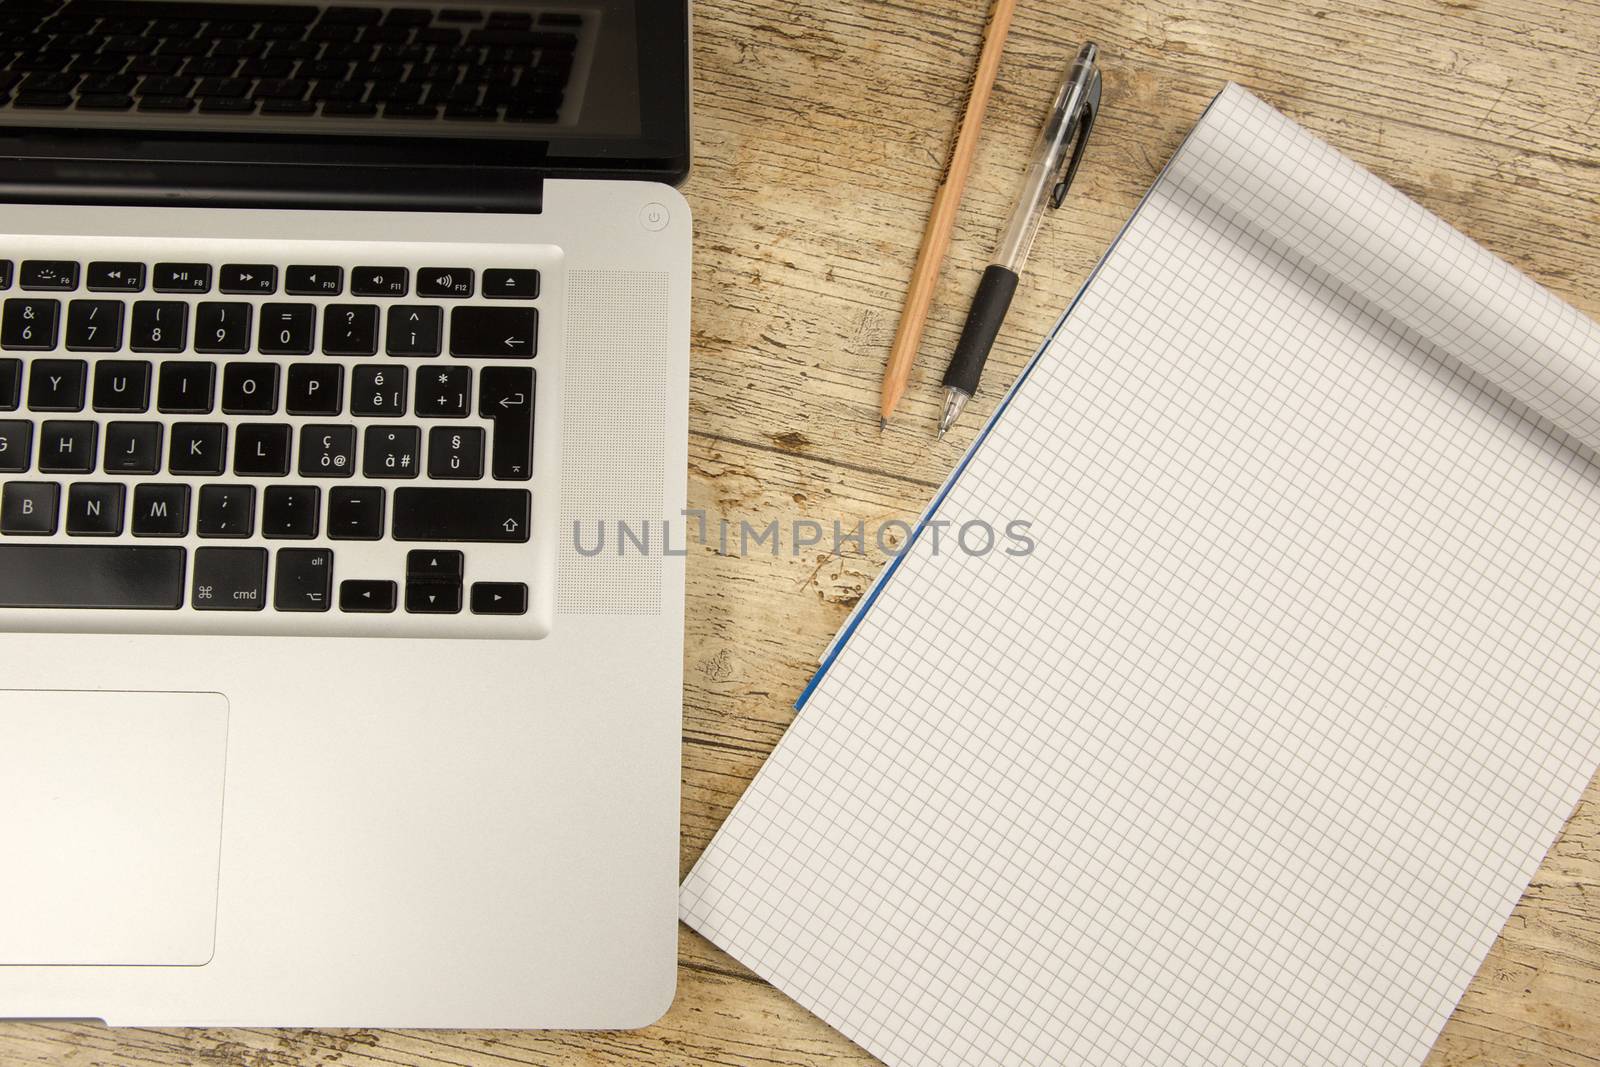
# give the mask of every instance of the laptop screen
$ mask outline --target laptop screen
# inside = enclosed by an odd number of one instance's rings
[[[659,0],[514,0],[485,4],[458,0],[429,4],[256,2],[252,0],[14,0],[0,8],[0,89],[0,153],[28,157],[303,164],[533,168],[543,176],[682,176],[688,161],[688,33],[686,4]]]

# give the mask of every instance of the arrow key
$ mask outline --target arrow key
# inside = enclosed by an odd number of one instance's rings
[[[344,580],[339,587],[339,610],[348,613],[392,613],[397,608],[397,587],[395,582],[379,580]]]
[[[526,615],[528,600],[528,586],[524,583],[475,582],[471,587],[470,609],[473,614],[484,615]]]
[[[406,612],[416,614],[459,614],[462,608],[463,592],[460,583],[450,584],[425,580],[408,580],[406,590]]]

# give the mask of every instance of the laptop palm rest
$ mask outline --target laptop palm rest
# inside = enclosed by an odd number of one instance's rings
[[[0,879],[0,965],[199,965],[210,961],[214,946],[228,706],[221,694],[0,690],[0,848],[5,870]]]

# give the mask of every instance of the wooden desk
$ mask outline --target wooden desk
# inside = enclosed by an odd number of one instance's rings
[[[1084,0],[1022,2],[912,391],[899,419],[880,440],[875,413],[881,367],[983,21],[981,0],[703,0],[696,13],[697,169],[686,190],[698,216],[690,500],[713,521],[869,523],[914,516],[1224,79],[1237,79],[1592,315],[1600,314],[1600,8],[1591,0],[1425,0],[1340,3]],[[288,1065],[605,1064],[869,1064],[868,1057],[692,933],[682,932],[679,998],[665,1019],[645,1032],[610,1035],[279,1031],[120,1031],[75,1024],[0,1025],[0,1063]],[[831,539],[800,557],[703,545],[690,554],[682,859],[686,871],[783,731],[819,652],[884,560],[872,547],[831,556]],[[1441,1038],[1430,1064],[1600,1065],[1600,784],[1591,787]],[[932,442],[941,366],[1008,204],[1012,180],[1062,65],[1084,38],[1102,44],[1106,109],[1071,201],[1048,223],[975,407],[945,444]]]

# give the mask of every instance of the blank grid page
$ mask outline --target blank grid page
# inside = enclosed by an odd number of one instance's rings
[[[1587,781],[1600,754],[1600,470],[1546,424],[1509,403],[1374,303],[1302,268],[1315,250],[1278,248],[1206,192],[1236,181],[1226,143],[1296,162],[1327,147],[1238,88],[1219,98],[1083,292],[933,514],[947,525],[938,543],[923,530],[682,889],[684,921],[894,1067],[931,1064],[1406,1064],[1421,1061]],[[1025,520],[1038,546],[1027,556],[959,552],[953,532],[979,519],[998,530]],[[1367,196],[1328,210],[1381,214],[1387,201]],[[1397,256],[1409,236],[1393,219]]]

